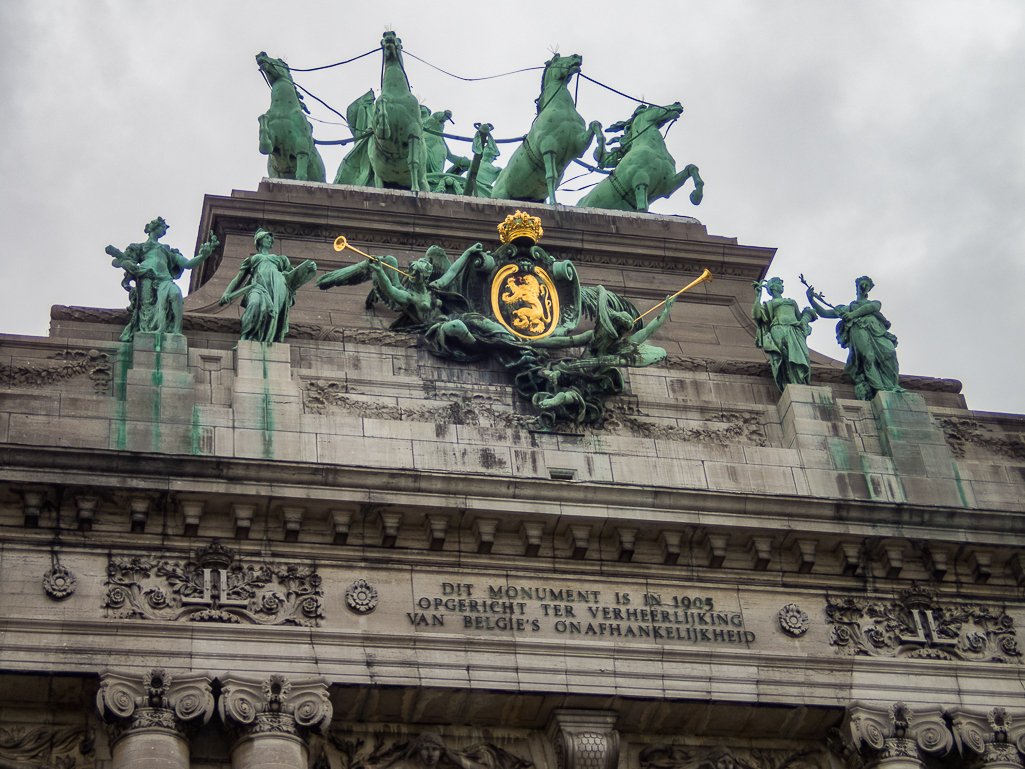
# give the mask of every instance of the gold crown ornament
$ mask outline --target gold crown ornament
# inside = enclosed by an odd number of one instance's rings
[[[540,218],[517,210],[514,214],[508,215],[503,222],[497,225],[500,236],[501,244],[508,244],[521,237],[530,239],[533,243],[537,243],[543,235]]]

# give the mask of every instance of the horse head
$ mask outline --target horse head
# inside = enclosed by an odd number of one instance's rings
[[[381,47],[384,51],[386,63],[389,60],[400,60],[400,51],[402,50],[401,39],[397,37],[394,31],[386,31],[383,36],[381,43]]]
[[[579,73],[582,63],[582,56],[574,54],[564,57],[557,53],[545,63],[545,67],[542,77],[542,84],[541,95],[536,101],[539,112],[543,109],[542,97],[547,88],[564,86],[574,74]]]
[[[255,57],[259,67],[269,80],[271,84],[282,78],[291,81],[290,71],[288,65],[282,60],[269,57],[265,52],[261,52]]]

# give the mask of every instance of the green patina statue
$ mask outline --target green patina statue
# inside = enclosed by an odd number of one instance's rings
[[[491,132],[493,126],[489,123],[476,123],[475,127],[476,131],[472,144],[474,156],[465,177],[461,176],[462,172],[442,174],[433,187],[433,191],[454,194],[490,198],[492,186],[502,170],[494,165],[494,160],[501,154]],[[458,166],[453,166],[452,171],[458,171]]]
[[[365,255],[339,238],[334,248],[356,250],[367,259],[321,276],[316,283],[321,289],[373,281],[367,307],[379,301],[399,314],[390,328],[421,333],[425,348],[438,357],[461,362],[487,358],[500,362],[513,377],[516,390],[536,408],[538,429],[551,430],[559,424],[600,425],[606,414],[605,399],[624,391],[623,367],[648,366],[665,359],[666,351],[645,342],[668,319],[676,294],[667,298],[663,312],[646,327],[637,309],[627,300],[602,287],[581,287],[573,263],[567,260],[555,260],[536,244],[542,233],[539,219],[517,211],[498,226],[502,245],[491,253],[477,242],[452,262],[439,246],[431,246],[424,257],[410,263],[404,272],[394,258]],[[586,317],[594,321],[594,328],[577,334],[572,333]],[[554,351],[585,348],[577,358]],[[710,278],[708,272],[694,284]]]
[[[468,170],[471,164],[471,160],[465,157],[455,155],[448,146],[443,135],[445,122],[452,122],[452,112],[448,110],[431,114],[429,107],[421,106],[421,110],[424,132],[425,153],[427,169],[427,177],[432,189],[437,185],[440,178],[445,173],[452,174],[458,176]],[[446,172],[445,167],[446,161],[453,164]]]
[[[613,172],[579,201],[578,206],[646,212],[651,202],[660,198],[668,198],[690,179],[694,180],[695,188],[690,197],[692,204],[699,205],[703,195],[703,182],[695,165],[688,165],[681,173],[676,173],[676,164],[666,147],[660,128],[667,123],[676,120],[682,113],[683,107],[678,102],[666,107],[647,105],[638,106],[629,120],[615,124],[609,128],[609,132],[623,131],[622,138],[610,140],[610,144],[618,141],[619,147],[606,154],[594,153],[600,168],[612,168]]]
[[[282,178],[321,182],[325,182],[325,167],[313,140],[311,124],[304,115],[305,107],[293,82],[288,65],[281,60],[268,57],[265,52],[260,52],[255,58],[271,89],[271,106],[259,119],[259,147],[262,154],[268,155],[268,175],[272,178]]]
[[[158,242],[168,229],[168,225],[161,216],[146,225],[144,229],[148,236],[147,241],[129,245],[123,253],[110,244],[105,248],[106,253],[113,257],[112,266],[125,270],[122,285],[129,293],[129,306],[130,320],[119,339],[131,342],[137,332],[181,334],[183,319],[183,296],[175,282],[184,272],[202,264],[220,243],[211,231],[208,241],[201,246],[197,255],[189,261],[178,250]]]
[[[411,92],[401,56],[401,41],[392,31],[385,32],[382,40],[383,64],[380,96],[374,102],[372,92],[365,94],[347,109],[348,122],[356,140],[353,148],[342,161],[334,183],[429,191],[422,111],[417,99]]]
[[[752,285],[756,293],[756,298],[751,310],[751,316],[757,325],[756,345],[768,355],[773,378],[781,392],[791,383],[809,384],[811,368],[807,338],[811,332],[810,323],[819,317],[812,308],[806,308],[802,311],[794,300],[783,298],[784,285],[780,278],[774,277],[765,282],[755,281]],[[772,297],[765,303],[760,302],[763,286]]]
[[[269,253],[275,240],[273,234],[261,228],[257,232],[254,239],[257,253],[243,260],[239,271],[226,288],[219,302],[224,306],[241,296],[244,310],[241,320],[241,340],[268,343],[282,343],[288,331],[289,308],[294,305],[296,291],[315,276],[317,268],[314,262],[307,260],[293,268],[287,256]]]
[[[881,314],[881,302],[869,299],[868,295],[875,283],[867,276],[862,276],[855,281],[857,299],[848,305],[831,306],[809,285],[806,293],[813,308],[820,316],[839,319],[836,329],[838,343],[849,351],[845,369],[854,381],[856,398],[869,401],[879,392],[905,392],[899,385],[899,372],[896,351],[897,337],[889,332],[890,322]]]
[[[582,58],[578,55],[563,57],[556,53],[546,64],[542,79],[542,90],[537,102],[537,115],[527,136],[513,154],[508,164],[497,177],[491,195],[492,199],[504,199],[556,203],[556,190],[569,163],[581,157],[595,138],[598,143],[598,154],[603,155],[605,139],[601,124],[595,121],[587,125],[576,109],[573,98],[569,93],[568,82],[580,69]]]

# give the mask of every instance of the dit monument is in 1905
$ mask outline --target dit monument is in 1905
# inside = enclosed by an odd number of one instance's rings
[[[96,262],[126,289],[127,310],[53,306],[49,337],[0,336],[0,769],[391,769],[938,769],[1019,769],[1025,753],[1025,598],[1025,417],[969,411],[959,382],[900,373],[896,346],[902,318],[882,314],[889,288],[853,271],[854,299],[835,306],[808,283],[799,302],[770,271],[774,250],[711,234],[696,219],[648,214],[649,203],[687,186],[696,205],[705,189],[696,165],[677,170],[662,133],[683,107],[643,103],[608,128],[581,116],[567,86],[583,67],[581,56],[554,56],[543,66],[535,120],[526,136],[508,138],[487,122],[465,138],[445,132],[452,113],[423,106],[411,93],[399,37],[384,33],[379,94],[354,83],[345,158],[330,178],[290,67],[262,52],[256,58],[272,96],[254,134],[269,170],[254,190],[205,198],[194,257],[165,244],[167,221],[139,222],[147,238]],[[571,163],[602,175],[576,207],[556,203]],[[831,322],[849,358],[836,362],[808,346]],[[174,282],[189,270],[188,296]]]

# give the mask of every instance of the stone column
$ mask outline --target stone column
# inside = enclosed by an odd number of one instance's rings
[[[231,755],[233,769],[307,769],[308,755],[306,739],[310,732],[318,731],[331,721],[332,709],[327,692],[327,683],[321,678],[291,679],[281,675],[271,675],[268,679],[246,678],[233,675],[221,676],[222,689],[218,710],[234,741]]]
[[[109,671],[102,671],[97,703],[102,718],[107,723],[112,755],[112,769],[190,769],[189,734],[190,730],[207,722],[213,713],[214,699],[211,690],[211,677],[203,674],[172,675],[161,669],[154,669],[142,674],[126,674]]]
[[[989,711],[977,711],[961,708],[956,708],[946,712],[952,723],[954,738],[961,755],[972,764],[990,769],[1022,769],[1025,752],[1025,714],[1016,714],[1014,718],[1003,708],[995,708]]]
[[[953,737],[944,719],[942,710],[936,706],[914,710],[900,701],[889,707],[855,702],[848,707],[840,732],[844,756],[852,769],[923,769],[922,753],[945,755],[953,747]]]
[[[568,709],[557,709],[553,711],[547,732],[555,751],[558,769],[616,769],[619,762],[619,734],[614,728],[618,716],[614,712]]]

